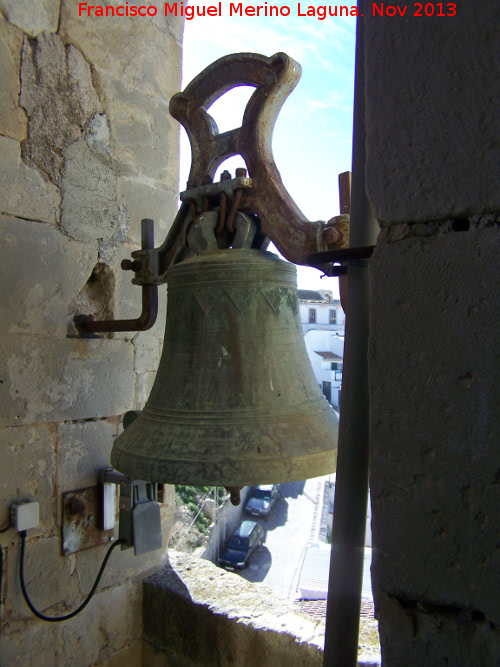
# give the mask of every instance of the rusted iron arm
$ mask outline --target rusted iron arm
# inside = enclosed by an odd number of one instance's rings
[[[91,336],[97,333],[102,333],[124,331],[145,331],[152,327],[156,321],[158,310],[158,289],[157,285],[142,283],[142,311],[140,317],[132,319],[95,321],[92,315],[78,315],[74,317],[75,326],[82,337]],[[141,224],[141,245],[144,250],[154,248],[154,224],[152,219],[142,219]],[[141,261],[137,259],[132,262],[128,260],[122,260],[122,269],[127,270],[141,271]]]

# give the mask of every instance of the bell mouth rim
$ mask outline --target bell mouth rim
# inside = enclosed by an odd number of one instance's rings
[[[122,452],[112,453],[111,464],[118,471],[138,479],[144,479],[153,483],[203,485],[208,486],[252,486],[260,484],[273,484],[300,481],[334,473],[336,469],[337,447],[332,446],[331,450],[325,450],[300,456],[268,458],[258,462],[262,469],[251,471],[248,460],[233,460],[229,463],[225,460],[213,461],[203,461],[199,471],[193,470],[193,460],[173,459],[163,460],[126,453],[121,457]]]
[[[232,469],[236,487],[258,460],[259,470],[259,483],[273,483],[274,474],[268,482],[262,476],[270,469],[286,467],[290,474],[300,462],[299,468],[303,469],[316,461],[334,461],[338,440],[338,418],[332,409],[317,416],[304,416],[293,423],[285,420],[268,423],[254,419],[252,423],[238,424],[234,422],[222,424],[175,424],[163,422],[152,422],[144,418],[142,413],[115,441],[111,455],[111,464],[118,470],[142,479],[168,483],[184,483],[172,471],[178,470],[186,477],[186,471],[192,475],[200,468],[200,480],[213,477],[211,471]],[[305,479],[322,473],[304,475],[298,473],[297,479]],[[234,467],[241,467],[241,474],[235,475]]]

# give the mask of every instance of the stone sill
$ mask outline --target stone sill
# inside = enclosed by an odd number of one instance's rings
[[[194,667],[239,667],[259,665],[315,667],[322,667],[325,624],[298,611],[288,601],[278,598],[271,588],[262,584],[253,584],[234,574],[225,571],[208,561],[197,559],[190,555],[173,551],[169,553],[170,563],[160,572],[143,581],[143,664],[153,664],[157,667],[189,666]],[[378,661],[363,661],[359,664],[378,664]]]

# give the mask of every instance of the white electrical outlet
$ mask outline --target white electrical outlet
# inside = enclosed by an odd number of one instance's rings
[[[34,501],[25,501],[27,502],[16,503],[11,506],[11,522],[15,529],[19,532],[31,529],[37,527],[39,523],[39,503]]]

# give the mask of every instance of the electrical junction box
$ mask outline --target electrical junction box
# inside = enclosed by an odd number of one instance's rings
[[[34,501],[25,501],[27,502],[18,503],[11,505],[11,522],[15,529],[19,532],[31,529],[37,527],[39,524],[39,503]]]

